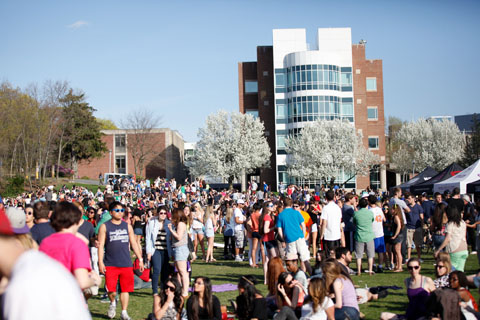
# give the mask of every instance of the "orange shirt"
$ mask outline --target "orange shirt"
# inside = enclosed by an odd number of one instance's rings
[[[302,210],[300,212],[302,216],[304,219],[305,224],[306,228],[306,236],[304,237],[308,237],[309,233],[311,229],[312,224],[313,226],[313,221],[308,213]]]

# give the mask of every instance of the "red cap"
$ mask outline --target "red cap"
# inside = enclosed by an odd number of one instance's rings
[[[11,227],[10,222],[7,216],[6,215],[5,210],[6,209],[2,208],[0,210],[0,234],[5,235],[14,235],[13,231]]]

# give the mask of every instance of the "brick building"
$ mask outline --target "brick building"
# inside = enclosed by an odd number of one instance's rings
[[[142,155],[144,155],[144,166],[143,170],[137,169],[137,175],[149,178],[164,177],[169,178],[176,178],[177,181],[181,181],[185,178],[184,161],[184,142],[182,136],[176,131],[161,128],[163,129],[154,129],[147,133],[136,133],[132,130],[102,130],[103,135],[102,139],[106,144],[108,150],[101,158],[86,162],[86,161],[79,163],[78,172],[79,177],[87,177],[91,179],[97,179],[100,173],[104,174],[108,172],[113,173],[120,173],[135,174],[135,164]]]
[[[259,179],[268,183],[273,189],[277,189],[280,182],[295,183],[295,179],[288,176],[286,164],[287,154],[285,148],[285,140],[289,135],[298,133],[305,124],[318,118],[325,119],[346,119],[363,134],[365,146],[380,156],[382,164],[372,170],[369,177],[357,177],[347,183],[345,187],[363,189],[369,186],[375,189],[386,189],[384,114],[382,60],[365,60],[365,41],[352,45],[350,28],[318,29],[316,47],[312,50],[306,43],[306,29],[273,29],[273,46],[257,46],[257,62],[242,62],[238,63],[239,85],[239,108],[241,113],[250,113],[264,122],[266,136],[272,153],[270,169],[263,169],[258,173]],[[342,183],[348,179],[348,173],[340,171],[335,182]],[[306,181],[313,186],[320,181]]]

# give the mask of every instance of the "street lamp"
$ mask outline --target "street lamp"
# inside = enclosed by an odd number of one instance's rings
[[[412,178],[413,178],[415,170],[415,160],[412,160]]]

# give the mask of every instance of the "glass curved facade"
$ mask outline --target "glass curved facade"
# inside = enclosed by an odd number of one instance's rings
[[[277,78],[276,77],[277,88],[276,92],[294,92],[308,90],[332,90],[346,92],[352,92],[352,67],[341,67],[334,65],[314,64],[310,65],[298,65],[276,70]]]

